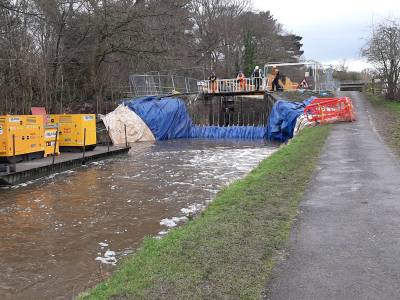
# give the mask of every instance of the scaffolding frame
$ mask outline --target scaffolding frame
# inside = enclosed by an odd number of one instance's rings
[[[308,60],[310,61],[297,62],[293,63],[275,62],[276,63],[271,62],[264,65],[264,74],[269,74],[269,72],[272,68],[276,68],[288,66],[304,66],[311,69],[313,72],[314,87],[313,90],[315,92],[319,92],[323,90],[327,90],[327,87],[329,87],[329,84],[323,82],[323,74],[325,73],[325,69],[323,65],[322,64],[318,62],[313,60]],[[271,83],[267,82],[267,86]],[[332,88],[334,88],[334,85],[332,85]]]

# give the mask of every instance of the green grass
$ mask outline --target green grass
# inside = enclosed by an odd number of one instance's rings
[[[372,103],[374,107],[383,108],[395,113],[400,113],[400,101],[393,101],[384,99],[382,96],[373,95],[369,93],[367,94],[366,95],[367,99]]]
[[[385,140],[398,156],[400,156],[400,101],[392,101],[384,99],[383,97],[370,94],[366,94],[367,99],[369,100],[373,107],[375,111],[374,118],[375,116],[376,125],[379,131]]]
[[[310,179],[329,131],[329,125],[306,129],[288,145],[283,147],[269,158],[265,160],[245,178],[234,183],[219,193],[214,201],[200,216],[181,227],[173,230],[163,239],[146,238],[137,253],[127,258],[120,264],[119,268],[109,279],[87,292],[81,295],[79,299],[250,299],[259,299],[264,290],[274,264],[274,259],[284,247],[289,235],[293,221],[297,214],[299,202]]]

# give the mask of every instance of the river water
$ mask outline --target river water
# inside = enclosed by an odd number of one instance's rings
[[[171,227],[184,223],[187,215],[195,214],[211,201],[222,187],[245,175],[261,161],[275,151],[276,147],[261,142],[229,141],[182,140],[164,142],[135,144],[129,154],[100,162],[26,185],[0,190],[0,299],[72,299],[80,293],[110,275],[121,257],[133,252],[147,235],[162,237]]]

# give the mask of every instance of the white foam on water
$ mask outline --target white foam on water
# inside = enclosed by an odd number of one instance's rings
[[[26,187],[40,181],[53,179],[58,176],[61,175],[69,175],[77,172],[73,170],[66,170],[66,171],[55,173],[54,173],[50,175],[38,178],[39,179],[32,180],[12,186],[11,189],[16,189],[24,187]],[[55,183],[53,180],[53,182],[46,183],[49,184],[53,185]],[[8,186],[7,188],[9,188]]]
[[[165,226],[169,228],[172,228],[177,226],[177,224],[171,219],[163,219],[160,221],[160,225]]]
[[[173,222],[178,223],[184,222],[188,221],[188,218],[185,216],[181,216],[183,217],[173,217],[172,220]]]
[[[109,264],[115,266],[116,266],[117,259],[114,257],[103,257],[99,256],[95,258],[95,260],[100,262],[104,264]]]
[[[104,255],[104,257],[115,257],[116,253],[114,251],[108,250],[107,250]]]
[[[98,253],[99,257],[98,255],[95,259],[95,260],[101,262],[99,263],[107,264],[111,265],[116,266],[117,260],[116,256],[116,252],[109,249],[108,249],[104,252],[103,256],[100,256],[101,254],[101,252]],[[102,246],[101,248],[106,247],[103,245],[108,245],[109,244],[105,243],[102,242],[98,244]]]
[[[187,216],[190,215],[195,214],[203,209],[204,206],[200,204],[193,204],[186,208],[182,208],[181,211],[181,212]]]

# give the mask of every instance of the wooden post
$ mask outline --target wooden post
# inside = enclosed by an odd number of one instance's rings
[[[12,137],[13,153],[13,169],[15,173],[16,170],[16,148],[15,139],[15,135],[14,133]]]
[[[58,125],[57,127],[55,139],[54,149],[53,152],[52,165],[54,165],[55,161],[56,152],[58,139]]]
[[[86,128],[84,128],[84,135],[83,148],[83,152],[82,163],[84,166],[85,162],[85,152],[86,148],[85,150],[86,146]]]

